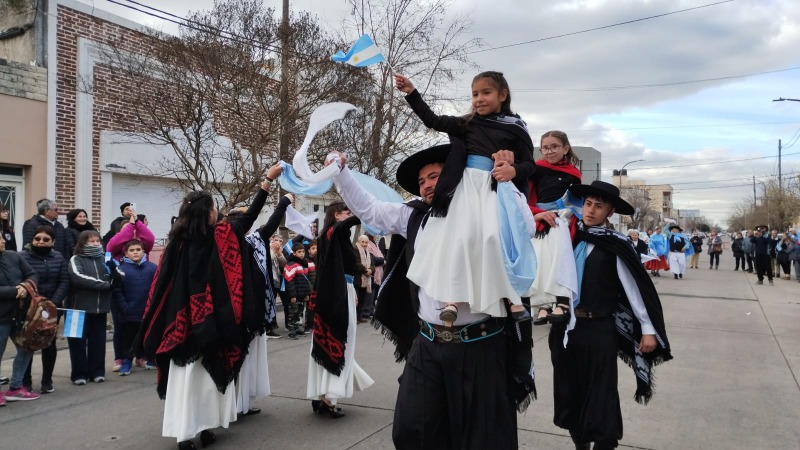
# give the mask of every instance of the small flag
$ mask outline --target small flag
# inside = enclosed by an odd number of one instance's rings
[[[82,338],[83,334],[85,315],[85,311],[68,309],[66,311],[64,329],[64,337],[77,338]]]
[[[384,57],[372,39],[367,34],[363,34],[355,43],[346,54],[341,51],[339,51],[330,58],[334,61],[346,63],[358,67],[364,67],[385,61]]]

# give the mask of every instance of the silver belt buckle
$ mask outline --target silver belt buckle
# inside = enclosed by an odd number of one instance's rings
[[[443,341],[448,342],[452,341],[454,336],[452,332],[446,330],[444,331],[440,331],[439,336]]]

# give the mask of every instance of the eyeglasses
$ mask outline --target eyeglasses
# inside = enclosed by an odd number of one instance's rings
[[[555,145],[553,146],[545,147],[541,147],[541,152],[544,153],[549,153],[556,152],[564,147],[561,145]]]

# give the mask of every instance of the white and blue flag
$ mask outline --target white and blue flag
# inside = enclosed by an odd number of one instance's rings
[[[64,337],[75,338],[82,338],[83,334],[85,317],[85,311],[79,310],[67,309],[65,314]]]
[[[355,43],[346,54],[341,51],[339,51],[331,57],[332,61],[346,63],[358,67],[364,67],[385,61],[384,57],[372,39],[367,34],[363,34]]]

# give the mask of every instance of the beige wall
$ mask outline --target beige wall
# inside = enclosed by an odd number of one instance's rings
[[[47,103],[19,97],[0,94],[0,152],[0,164],[24,167],[24,181],[25,185],[24,210],[25,217],[17,217],[16,221],[28,219],[34,212],[36,201],[46,196],[47,156],[46,132],[47,128]]]

